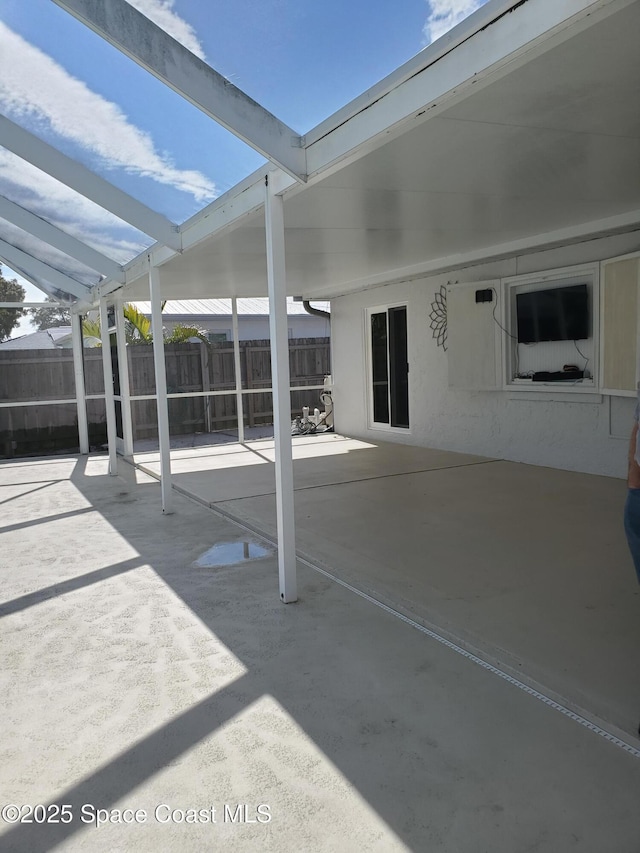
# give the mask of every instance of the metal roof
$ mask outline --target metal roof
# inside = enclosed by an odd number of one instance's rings
[[[0,348],[7,350],[28,350],[53,349],[62,348],[64,341],[68,341],[68,346],[71,347],[71,335],[72,331],[70,326],[62,326],[38,331],[0,342]]]
[[[193,300],[168,300],[163,310],[163,316],[184,315],[213,316],[226,317],[232,314],[231,299],[195,299]],[[269,316],[269,298],[238,298],[237,303],[238,316]],[[287,302],[287,314],[292,315],[298,315],[311,316],[306,311],[302,303],[289,298]],[[136,301],[135,305],[142,313],[149,314],[151,310],[151,304],[147,301]],[[314,301],[312,306],[328,312],[330,303],[326,301]]]

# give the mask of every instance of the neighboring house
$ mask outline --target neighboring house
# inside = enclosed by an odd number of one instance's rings
[[[211,342],[231,341],[233,328],[230,299],[199,299],[195,300],[171,300],[166,303],[163,313],[163,322],[166,329],[171,330],[177,325],[194,326],[205,331]],[[269,340],[269,317],[268,298],[239,298],[238,303],[238,320],[239,340]],[[61,326],[16,337],[0,343],[2,349],[41,349],[72,348],[71,326]],[[305,338],[330,337],[330,319],[308,313],[302,303],[288,299],[289,338]],[[150,304],[146,302],[135,302],[134,304],[141,312],[150,317]],[[313,307],[329,313],[329,301],[313,301]],[[84,347],[94,346],[100,343],[96,338],[84,336]]]
[[[195,326],[205,331],[211,342],[229,341],[233,340],[232,312],[231,299],[193,299],[191,300],[168,300],[163,311],[163,321],[166,328],[171,329],[177,325]],[[267,298],[239,298],[237,307],[239,340],[260,340],[269,339],[269,303]],[[330,337],[330,319],[308,313],[303,304],[290,298],[288,302],[288,322],[289,338]],[[150,303],[135,301],[135,305],[141,312],[150,317],[151,311]],[[326,301],[313,301],[313,307],[328,312],[330,303]]]
[[[27,334],[1,342],[0,343],[1,350],[33,350],[56,349],[72,349],[72,330],[70,326],[62,326]],[[91,347],[99,343],[95,337],[84,336],[84,347]]]

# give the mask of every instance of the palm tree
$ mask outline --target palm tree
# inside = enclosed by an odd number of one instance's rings
[[[123,309],[125,320],[125,336],[128,344],[147,344],[152,343],[153,337],[151,321],[133,305],[125,302]],[[193,326],[178,324],[168,333],[163,329],[164,343],[186,343],[195,337],[204,343],[209,344],[205,331]],[[86,318],[83,322],[83,331],[85,335],[101,339],[101,328],[99,319],[93,320]],[[164,310],[165,301],[161,305]]]

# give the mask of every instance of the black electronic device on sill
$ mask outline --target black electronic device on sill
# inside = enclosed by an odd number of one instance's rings
[[[563,370],[561,371],[545,371],[535,372],[532,377],[532,381],[537,382],[568,382],[580,380],[584,378],[584,371],[580,370]]]

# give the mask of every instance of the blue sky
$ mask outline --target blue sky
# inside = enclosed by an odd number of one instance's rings
[[[0,0],[0,101],[5,115],[179,224],[257,168],[262,158],[48,0]],[[299,133],[303,134],[399,66],[482,5],[485,0],[322,0],[129,0],[137,8]],[[136,255],[149,240],[0,148],[0,192],[122,262]],[[4,234],[19,245],[25,236],[10,232],[0,220]],[[28,299],[42,299],[42,292],[28,284]],[[32,330],[24,320],[19,333]],[[56,258],[50,253],[45,259],[55,264]],[[80,275],[82,270],[69,268],[69,272]],[[15,275],[3,265],[4,275]]]

